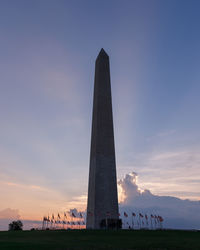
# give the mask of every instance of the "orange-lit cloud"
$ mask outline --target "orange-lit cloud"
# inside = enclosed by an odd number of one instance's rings
[[[0,219],[13,219],[15,220],[20,218],[19,211],[20,210],[16,209],[15,209],[8,208],[4,209],[0,211]]]

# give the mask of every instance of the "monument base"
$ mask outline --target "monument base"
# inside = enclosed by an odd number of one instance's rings
[[[102,219],[101,223],[100,224],[100,229],[121,229],[122,227],[122,221],[121,219],[117,219],[105,218],[107,219]]]

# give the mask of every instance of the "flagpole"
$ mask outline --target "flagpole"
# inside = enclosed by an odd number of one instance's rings
[[[132,215],[132,230],[133,228],[133,213]]]
[[[107,216],[107,212],[106,214],[106,229],[108,229],[108,225]]]
[[[157,229],[156,216],[155,214],[154,217],[155,229]]]
[[[43,217],[42,230],[44,230],[44,217]]]
[[[49,216],[48,214],[47,221],[47,227],[48,229],[48,224]]]
[[[139,215],[139,220],[140,228],[141,230],[141,219]]]

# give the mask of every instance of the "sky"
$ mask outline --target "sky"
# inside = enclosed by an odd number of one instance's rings
[[[200,120],[199,111],[200,101],[199,97],[200,87],[200,32],[199,28],[200,18],[199,14],[200,2],[196,0],[170,0],[166,1],[154,0],[99,0],[74,1],[65,0],[0,0],[0,7],[0,191],[0,219],[21,218],[25,220],[39,220],[46,214],[73,208],[85,209],[86,205],[88,182],[93,90],[94,80],[94,63],[100,49],[104,48],[109,55],[110,62],[117,172],[118,180],[124,180],[125,176],[132,172],[137,173],[137,184],[142,191],[146,189],[157,196],[168,196],[195,201],[200,201]],[[119,197],[126,191],[119,188]],[[138,202],[133,201],[133,206]]]

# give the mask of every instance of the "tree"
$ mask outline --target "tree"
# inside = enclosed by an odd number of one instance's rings
[[[9,225],[9,231],[22,230],[23,230],[23,223],[19,220],[15,221],[12,221]]]

